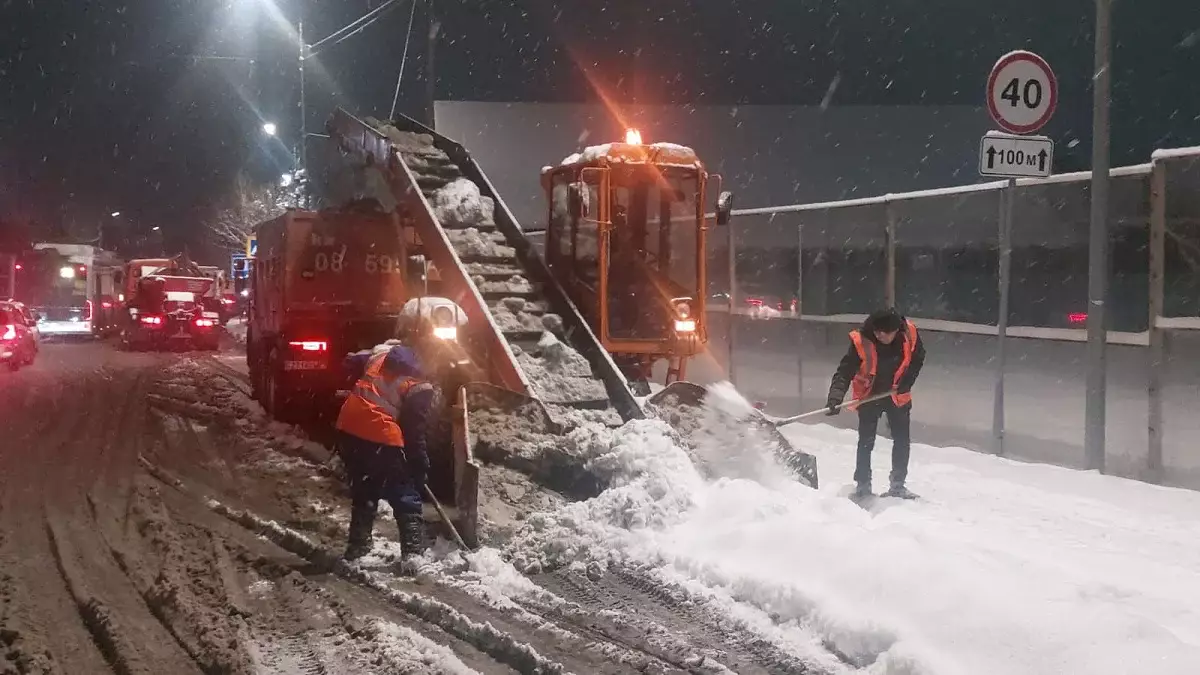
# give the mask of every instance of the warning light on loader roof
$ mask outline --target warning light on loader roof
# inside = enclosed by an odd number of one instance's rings
[[[642,137],[639,130],[632,128],[626,129],[625,140],[625,144],[636,145],[642,145]]]

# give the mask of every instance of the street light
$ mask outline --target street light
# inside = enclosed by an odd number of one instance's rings
[[[119,211],[115,211],[110,214],[113,218],[119,217],[122,213]]]
[[[268,122],[263,124],[262,128],[264,133],[270,136],[275,136],[277,132],[277,125],[272,122]]]
[[[154,232],[160,231],[160,226],[155,226],[151,228]]]

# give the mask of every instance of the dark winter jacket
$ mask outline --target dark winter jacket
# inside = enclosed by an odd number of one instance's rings
[[[878,342],[875,337],[875,328],[872,314],[858,330],[864,338],[874,344],[878,360],[871,395],[883,393],[890,390],[897,370],[903,358],[903,343],[906,338],[904,330],[900,330],[891,344],[885,345]],[[851,340],[846,354],[843,356],[831,383],[828,400],[831,405],[843,402],[852,380],[858,372],[862,362],[857,350]],[[904,394],[910,392],[921,371],[926,355],[924,344],[918,332],[916,345],[908,368],[898,385],[898,393]],[[901,326],[904,320],[901,316]]]

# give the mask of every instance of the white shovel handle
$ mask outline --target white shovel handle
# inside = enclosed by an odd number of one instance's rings
[[[810,412],[790,417],[777,419],[772,421],[775,426],[783,426],[789,424],[811,417],[826,413],[829,409],[827,406]],[[834,406],[835,409],[840,409],[844,407],[868,403],[892,396],[894,392],[888,391],[862,399],[845,402]]]

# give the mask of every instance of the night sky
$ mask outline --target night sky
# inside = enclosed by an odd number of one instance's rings
[[[832,104],[982,104],[984,77],[995,59],[1010,49],[1029,48],[1048,58],[1063,84],[1059,111],[1047,132],[1061,143],[1060,156],[1074,168],[1086,168],[1089,156],[1092,1],[1086,0],[648,0],[435,0],[442,27],[436,54],[438,99],[512,101],[593,101],[598,89],[617,101],[817,105],[841,73]],[[175,245],[196,239],[200,222],[216,207],[241,169],[264,181],[289,168],[299,125],[296,44],[287,27],[303,19],[309,44],[381,4],[382,0],[0,0],[0,220],[31,220],[42,228],[64,221],[91,223],[119,209],[125,227],[138,231],[160,224]],[[1115,4],[1114,163],[1142,162],[1153,147],[1200,143],[1200,4],[1192,0],[1118,0]],[[315,132],[339,103],[360,114],[387,114],[411,14],[408,0],[402,0],[392,12],[347,41],[327,48],[309,68],[308,127]],[[427,107],[425,76],[428,2],[419,0],[399,110],[421,118]],[[266,139],[259,130],[266,119],[279,123],[280,139]]]

